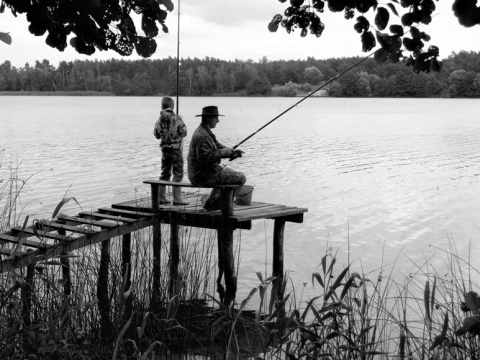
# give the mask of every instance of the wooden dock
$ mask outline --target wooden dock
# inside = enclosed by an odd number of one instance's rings
[[[233,230],[238,229],[251,229],[253,220],[264,219],[273,219],[274,223],[272,275],[283,279],[283,250],[285,222],[303,223],[303,215],[308,209],[254,201],[249,205],[236,205],[232,197],[236,186],[219,186],[222,190],[222,210],[206,211],[201,206],[201,197],[212,189],[196,188],[189,184],[167,183],[156,180],[148,180],[143,183],[151,184],[151,197],[135,199],[100,207],[96,211],[82,212],[75,216],[59,215],[51,221],[36,222],[22,227],[16,227],[0,235],[1,272],[6,272],[21,267],[33,267],[37,261],[58,257],[62,263],[64,290],[65,295],[70,295],[68,258],[60,256],[77,249],[101,243],[101,254],[98,283],[108,281],[108,267],[110,243],[112,238],[122,237],[122,267],[128,269],[130,264],[130,249],[132,232],[148,227],[152,227],[153,235],[153,262],[152,266],[153,290],[152,301],[155,301],[155,291],[160,285],[161,223],[170,224],[170,294],[174,293],[178,268],[179,251],[178,230],[179,226],[190,226],[218,230],[218,252],[220,276],[217,280],[217,289],[223,303],[228,304],[235,300],[236,288],[236,279],[233,252]],[[184,199],[190,203],[186,206],[158,205],[158,187],[165,184],[182,186]],[[225,275],[225,290],[221,284],[221,274]],[[102,306],[102,294],[98,294],[99,306]]]

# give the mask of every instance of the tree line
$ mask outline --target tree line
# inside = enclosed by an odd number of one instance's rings
[[[174,57],[156,60],[147,59],[131,61],[111,59],[106,61],[90,60],[61,61],[56,68],[47,60],[37,61],[32,65],[26,63],[24,67],[16,68],[8,60],[0,65],[0,92],[65,92],[92,91],[127,96],[177,95],[177,62]],[[271,61],[264,57],[258,61],[242,60],[227,61],[209,57],[203,59],[193,58],[180,59],[179,92],[181,96],[293,96],[305,94],[320,86],[359,61],[360,57],[335,58],[320,60],[310,57],[305,60],[279,60]],[[480,97],[480,52],[463,52],[453,53],[443,61],[441,72],[417,73],[403,63],[379,63],[369,58],[325,87],[324,95],[340,97]]]

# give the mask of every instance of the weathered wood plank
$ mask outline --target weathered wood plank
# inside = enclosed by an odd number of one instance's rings
[[[41,224],[41,230],[47,231],[52,230],[58,230],[60,234],[60,230],[83,234],[90,234],[94,233],[99,232],[99,231],[91,229],[78,227],[76,226],[72,226],[55,222],[47,222],[49,223],[45,223]]]
[[[67,236],[66,236],[55,233],[43,231],[41,230],[37,230],[38,235],[44,238],[52,239],[60,241],[70,240],[72,238]],[[14,227],[11,230],[13,234],[20,233],[23,231],[24,234],[35,235],[36,235],[35,231],[31,228]]]
[[[104,228],[114,228],[118,226],[117,224],[113,224],[110,222],[103,221],[99,221],[77,217],[72,217],[64,215],[60,215],[56,217],[59,221],[63,221],[67,223],[68,224],[73,224],[77,225],[81,224],[94,226]]]
[[[246,213],[234,214],[233,217],[237,219],[238,222],[249,220],[264,219],[272,219],[280,217],[285,217],[286,221],[299,223],[303,222],[303,213],[307,211],[306,209],[298,208],[286,208],[275,208],[268,211],[262,212]]]
[[[70,241],[70,251],[73,251],[79,248],[89,246],[108,239],[126,234],[153,225],[153,217],[138,220],[136,223],[128,223],[110,228],[105,229],[96,234],[81,236]],[[25,266],[33,262],[37,256],[41,254],[40,250],[36,250],[31,252],[22,254],[22,256],[16,257],[15,262],[8,258],[0,264],[2,267],[2,273],[20,267]],[[44,254],[48,258],[58,257],[61,254],[62,250],[61,246],[55,246]]]
[[[25,239],[23,243],[25,246],[42,249],[52,247],[53,245],[48,244],[39,240],[32,240],[28,238],[26,239]],[[7,242],[16,244],[17,242],[18,244],[18,237],[5,234],[0,234],[0,240]]]
[[[123,216],[127,218],[138,219],[140,218],[152,216],[152,214],[151,213],[136,211],[128,210],[124,210],[112,208],[107,208],[103,207],[98,209],[99,213],[117,216]]]
[[[157,185],[172,186],[176,186],[194,188],[221,188],[219,189],[225,188],[229,188],[234,189],[238,187],[238,185],[217,185],[205,187],[197,186],[190,184],[192,183],[182,182],[176,182],[166,181],[155,179],[150,179],[143,181],[144,184]]]
[[[97,212],[80,212],[79,215],[86,218],[90,218],[96,220],[109,220],[113,221],[130,222],[135,222],[135,218],[130,218],[119,216],[110,215]]]

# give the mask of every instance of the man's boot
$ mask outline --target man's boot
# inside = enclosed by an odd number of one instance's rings
[[[159,186],[159,205],[165,205],[170,204],[170,201],[167,200],[166,195],[166,186],[160,185]]]
[[[181,187],[174,186],[172,187],[173,199],[173,205],[188,205],[188,202],[186,202],[182,201],[181,194]]]

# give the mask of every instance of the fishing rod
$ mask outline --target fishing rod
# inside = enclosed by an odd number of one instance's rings
[[[373,55],[378,51],[382,49],[380,48],[366,56],[356,63],[345,70],[338,74],[333,78],[328,81],[327,82],[311,92],[296,103],[281,113],[261,127],[258,130],[251,134],[233,147],[235,149],[255,135],[269,125],[302,102],[314,94],[349,71],[360,64]]]
[[[177,109],[176,113],[179,114],[179,75],[180,61],[179,57],[180,39],[180,0],[178,0],[178,11],[177,32],[177,64],[176,85],[176,90],[177,94],[176,95],[177,105]]]

